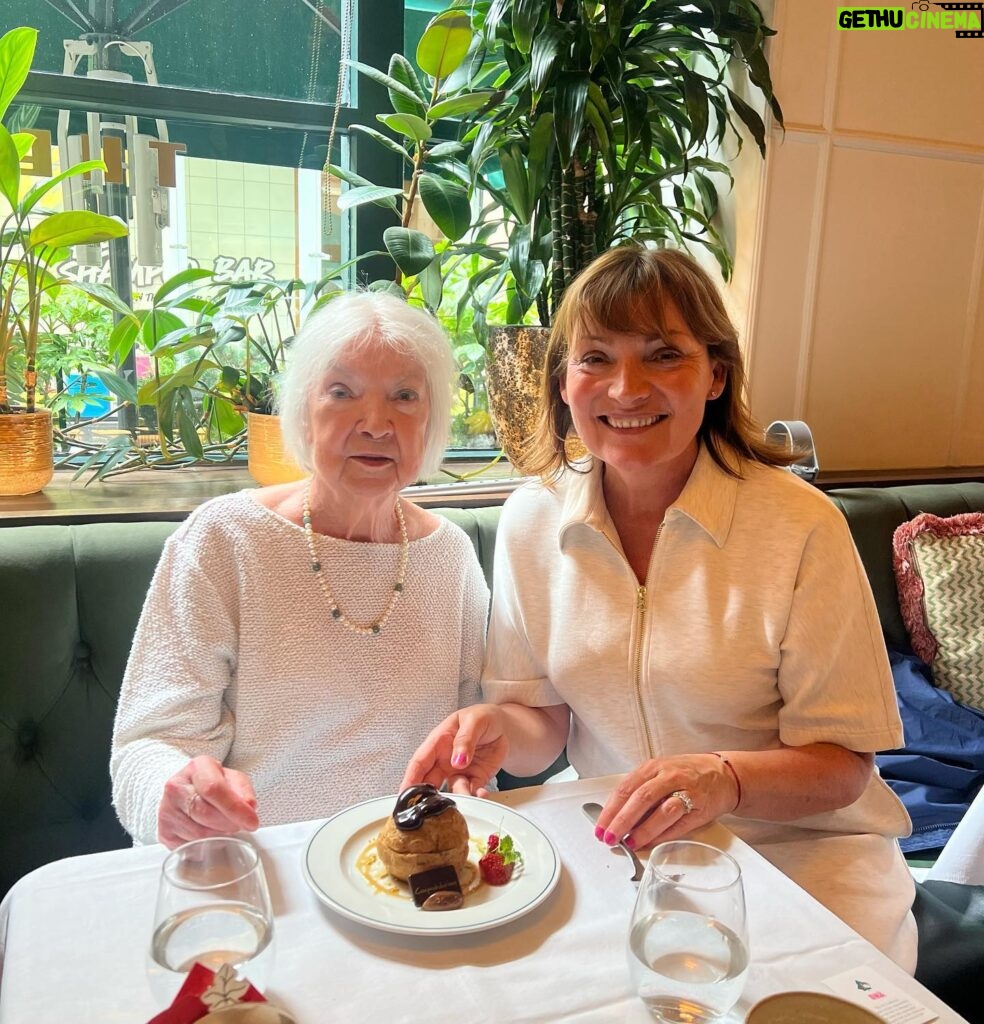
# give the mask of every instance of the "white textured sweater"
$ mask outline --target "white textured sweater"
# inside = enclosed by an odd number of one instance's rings
[[[411,542],[404,591],[379,636],[363,637],[331,619],[327,602],[314,576],[303,530],[260,504],[246,491],[204,503],[167,541],[137,628],[119,700],[111,756],[114,803],[120,820],[137,842],[156,842],[157,811],[165,781],[196,755],[208,755],[251,776],[262,826],[326,816],[357,801],[395,792],[411,755],[429,730],[455,709],[477,701],[489,592],[468,536],[445,519],[432,534]],[[370,621],[385,605],[396,576],[398,545],[346,541],[316,535],[318,556],[341,609],[353,622]]]

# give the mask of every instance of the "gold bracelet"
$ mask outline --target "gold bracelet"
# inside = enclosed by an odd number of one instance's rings
[[[737,810],[741,803],[742,799],[742,790],[741,783],[736,770],[729,758],[720,752],[712,751],[711,753],[722,761],[729,771],[735,783],[738,797],[736,804],[731,813]]]

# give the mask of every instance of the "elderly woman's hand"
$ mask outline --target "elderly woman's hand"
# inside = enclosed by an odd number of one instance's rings
[[[230,835],[240,831],[254,831],[259,824],[256,808],[257,801],[251,782],[244,773],[226,768],[212,757],[200,756],[190,761],[185,767],[166,782],[158,811],[158,840],[170,849],[192,840],[218,835]]]
[[[610,846],[622,838],[633,848],[642,848],[657,842],[681,837],[701,826],[735,810],[741,797],[736,776],[721,755],[707,753],[654,759],[644,763],[624,778],[612,793],[598,818],[596,836]]]
[[[484,797],[488,795],[487,784],[503,764],[509,749],[505,720],[500,705],[481,704],[465,708],[449,716],[432,731],[418,748],[407,767],[401,789],[420,783],[429,783],[438,787],[447,782],[452,792]]]

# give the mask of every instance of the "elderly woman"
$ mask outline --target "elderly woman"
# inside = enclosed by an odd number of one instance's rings
[[[122,688],[114,731],[111,766],[115,805],[121,821],[136,841],[174,845],[206,836],[323,816],[363,799],[395,791],[416,741],[447,714],[477,700],[489,593],[471,543],[461,529],[401,498],[399,490],[438,466],[446,443],[455,366],[448,341],[434,318],[391,295],[342,295],[307,321],[292,345],[280,401],[284,437],[297,462],[312,475],[300,482],[237,493],[205,503],[167,542],[140,618]]]
[[[541,771],[564,748],[581,777],[626,772],[598,819],[597,838],[610,845],[622,836],[635,848],[682,836],[718,818],[898,962],[914,968],[913,885],[896,840],[910,829],[905,809],[873,770],[873,751],[900,746],[901,730],[889,666],[870,590],[842,515],[822,494],[779,467],[786,459],[766,446],[747,413],[738,339],[711,279],[684,253],[629,246],[608,252],[588,267],[565,294],[549,342],[544,386],[545,410],[531,454],[543,481],[521,487],[504,505],[497,541],[494,595],[483,680],[486,703],[455,713],[429,736],[408,767],[404,782],[449,780],[456,792],[478,791],[500,764],[519,776]],[[563,444],[572,426],[592,457],[572,466]]]

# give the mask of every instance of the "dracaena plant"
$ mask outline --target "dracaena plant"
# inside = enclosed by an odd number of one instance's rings
[[[763,44],[772,33],[754,0],[605,0],[522,0],[469,0],[467,7],[489,55],[484,81],[493,88],[493,101],[466,118],[470,187],[492,196],[501,211],[501,225],[507,237],[507,268],[512,281],[510,320],[517,323],[535,303],[541,322],[547,326],[567,284],[595,255],[630,238],[661,245],[704,246],[715,256],[725,277],[730,275],[732,258],[716,224],[719,191],[733,182],[721,148],[742,146],[741,128],[749,132],[764,156],[766,130],[761,116],[740,93],[746,86],[759,93],[781,125],[781,110],[774,96]]]
[[[83,284],[58,276],[54,270],[69,246],[95,243],[126,235],[126,226],[117,220],[87,211],[46,212],[40,205],[45,196],[65,179],[106,167],[101,160],[84,161],[23,191],[20,164],[36,140],[28,131],[11,133],[0,123],[0,275],[0,415],[14,412],[7,373],[15,364],[21,370],[25,412],[34,412],[36,405],[38,347],[44,332],[41,322],[42,303],[66,287],[80,290],[124,315],[129,310],[111,289],[92,284]],[[0,117],[4,116],[26,80],[33,58],[38,31],[24,27],[13,29],[0,38]]]

